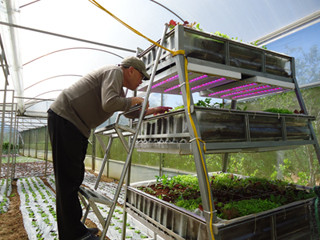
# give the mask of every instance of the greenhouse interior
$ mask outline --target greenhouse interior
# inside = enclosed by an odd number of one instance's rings
[[[0,17],[1,78],[0,101],[0,240],[23,239],[47,240],[56,239],[161,239],[216,240],[265,239],[320,239],[320,143],[320,1],[316,0],[241,0],[203,0],[199,1],[127,0],[112,1],[92,0],[2,0]],[[109,81],[107,90],[100,85],[96,100],[79,100],[81,113],[57,113],[62,96],[71,99],[66,105],[73,109],[72,94],[81,95],[79,84],[106,66],[110,70],[102,81]],[[63,209],[62,178],[70,180],[65,186],[74,180],[69,175],[75,173],[82,176],[81,185],[74,187],[74,195],[81,213],[76,224],[85,227],[85,235],[71,222],[62,227],[63,217],[68,214]],[[116,97],[131,105],[115,104],[109,111],[103,107],[104,95],[113,94],[117,87]],[[75,165],[59,165],[67,151],[79,162]],[[58,125],[55,129],[49,124],[53,115],[71,125]],[[124,65],[128,58],[141,65]],[[89,129],[87,138],[81,130],[82,125]],[[101,106],[91,108],[92,101],[98,101]],[[103,120],[98,123],[93,118],[100,114]],[[131,86],[137,77],[139,73],[139,85]],[[78,124],[69,116],[74,116],[82,122]],[[141,81],[147,73],[149,81]],[[103,108],[103,114],[94,111]],[[121,72],[120,77],[111,71]],[[86,115],[86,120],[81,119],[81,114]],[[71,135],[73,128],[78,135]],[[71,166],[67,170],[60,166]]]

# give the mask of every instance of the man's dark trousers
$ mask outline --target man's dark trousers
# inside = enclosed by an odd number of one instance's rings
[[[88,140],[72,123],[56,114],[50,109],[48,111],[48,127],[52,148],[53,163],[54,169],[56,189],[56,207],[59,238],[61,240],[74,240],[86,234],[88,231],[81,221],[82,215],[82,211],[78,196],[78,191],[84,177],[84,161],[88,144]]]

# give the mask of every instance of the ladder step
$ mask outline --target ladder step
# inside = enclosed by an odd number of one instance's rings
[[[89,201],[92,201],[98,203],[104,204],[109,206],[113,204],[113,201],[110,199],[102,195],[97,193],[92,190],[91,189],[80,186],[79,193],[83,196]]]
[[[102,128],[96,130],[95,133],[96,134],[102,134],[108,136],[108,135],[112,135],[116,137],[117,134],[116,129],[117,129],[121,130],[122,134],[122,135],[126,136],[130,136],[134,134],[137,131],[134,129],[129,127],[129,126],[117,124],[118,123],[115,123],[111,124]]]

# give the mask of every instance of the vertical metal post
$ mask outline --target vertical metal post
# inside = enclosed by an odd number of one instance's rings
[[[46,125],[44,129],[45,139],[45,147],[44,152],[45,168],[45,177],[47,176],[48,160],[48,147],[49,141],[48,126]]]
[[[95,171],[95,167],[96,153],[96,137],[94,133],[95,129],[93,129],[92,134],[92,171]]]
[[[304,112],[304,114],[308,114],[307,109],[304,103],[302,95],[296,79],[295,73],[295,69],[294,58],[292,58],[292,74],[295,87],[295,91],[300,107]],[[318,160],[318,161],[320,165],[320,148],[319,144],[317,140],[317,137],[312,124],[311,120],[308,120],[308,125],[311,133],[312,139],[314,142],[314,144],[313,144]]]
[[[7,86],[9,85],[8,80],[9,71],[3,44],[2,39],[0,34],[0,43],[1,51],[0,58],[0,62],[5,80],[4,83],[4,92],[2,110],[1,126],[0,139],[0,175],[1,177],[2,163],[2,159],[3,141],[4,134],[5,120],[5,112],[6,104]]]
[[[227,171],[228,166],[229,154],[227,153],[223,153],[222,156],[222,162],[223,160],[222,165],[222,172],[226,173]]]
[[[118,186],[115,192],[113,200],[113,204],[110,207],[109,213],[105,223],[103,231],[101,235],[101,240],[104,240],[107,231],[111,221],[111,218],[116,206],[116,202],[119,196],[123,182],[128,170],[128,168],[131,163],[131,159],[135,144],[136,141],[141,127],[142,121],[144,117],[144,113],[147,108],[148,101],[151,90],[151,88],[153,81],[154,80],[160,57],[161,53],[161,49],[159,48],[157,52],[155,63],[153,67],[152,74],[150,78],[148,87],[144,102],[143,102],[141,111],[137,125],[135,134],[133,135],[132,142],[130,146],[128,154],[119,180]],[[160,45],[162,45],[164,41],[165,35],[167,31],[168,26],[169,25],[165,24],[165,28],[163,34],[163,36],[161,40]]]
[[[13,139],[14,144],[14,148],[13,163],[13,168],[11,174],[11,180],[13,180],[15,176],[16,159],[16,157],[18,153],[19,149],[17,149],[19,138],[18,126],[17,121],[18,123],[17,119],[17,115],[15,113],[14,127],[15,131],[14,132],[14,141]],[[14,112],[18,111],[17,110],[17,104],[14,104]]]
[[[31,146],[30,147],[31,143],[31,129],[29,129],[28,132],[28,157],[31,157],[31,152],[30,154],[31,148],[30,150]]]
[[[24,139],[23,144],[23,156],[26,156],[26,152],[25,154],[26,150],[25,147],[26,149],[26,131],[24,131],[23,138]]]
[[[37,128],[34,129],[35,133],[35,137],[34,142],[35,140],[35,158],[38,158],[38,139],[39,129]]]
[[[127,195],[127,188],[130,184],[131,172],[131,160],[133,159],[130,159],[130,161],[127,172],[126,183],[124,186],[124,196],[123,213],[123,217],[122,222],[123,222],[122,226],[122,230],[121,239],[124,240],[126,239],[126,233],[127,215],[126,209]],[[128,145],[131,146],[132,144],[132,138],[130,135],[128,138]],[[133,119],[130,119],[129,122],[129,126],[132,130],[133,124]],[[137,95],[137,91],[135,90],[133,94],[134,97],[138,96]],[[126,91],[126,95],[127,97],[127,93]],[[118,117],[117,120],[119,120]]]
[[[222,168],[222,172],[227,172],[228,164],[229,157],[229,153],[224,153],[222,157],[223,158],[222,161],[223,159]],[[236,100],[232,100],[231,103],[231,107],[229,108],[233,109],[237,109],[236,108],[237,101]]]
[[[190,135],[191,142],[191,146],[193,151],[194,159],[196,167],[201,197],[204,210],[204,216],[206,220],[208,239],[212,240],[214,239],[211,222],[212,217],[213,219],[212,223],[216,221],[216,217],[214,205],[212,192],[210,187],[210,183],[205,160],[205,155],[203,149],[203,143],[199,143],[200,147],[198,145],[192,123],[193,122],[196,128],[197,136],[201,139],[198,122],[196,117],[196,113],[194,109],[194,104],[191,92],[189,102],[188,100],[187,91],[185,69],[185,60],[183,55],[178,55],[174,57],[177,67],[183,100],[187,123],[188,128]],[[178,34],[177,41],[175,45],[179,49],[184,49],[183,36],[183,26],[178,25],[175,30]],[[188,102],[190,103],[190,113],[188,113]]]
[[[103,171],[105,167],[105,164],[109,162],[108,155],[110,151],[112,145],[113,139],[113,138],[111,135],[109,138],[108,144],[105,150],[104,158],[102,162],[98,176],[94,187],[95,191],[97,189],[100,181],[103,174]],[[108,166],[107,166],[108,168],[110,167]]]
[[[14,92],[12,92],[12,97],[11,101],[12,101],[10,105],[11,105],[11,110],[9,111],[10,121],[9,128],[10,126],[9,137],[9,142],[7,158],[7,177],[6,184],[5,195],[7,195],[9,187],[9,178],[11,179],[10,168],[12,174],[13,162],[12,154],[12,150],[11,146],[13,146],[12,142],[13,136],[13,119],[14,111],[13,107],[14,101]],[[12,160],[12,164],[10,164],[10,160]],[[12,182],[10,180],[10,182],[11,184]]]
[[[102,162],[98,176],[94,187],[94,190],[97,190],[100,181],[103,174],[104,169],[106,164],[107,163],[109,162],[108,155],[109,152],[111,148],[113,140],[112,136],[110,136],[107,147],[106,148],[101,138],[99,136],[98,139],[99,141],[102,146],[102,147],[105,151],[104,157]],[[90,203],[89,201],[86,207],[86,210],[82,218],[82,222],[85,223],[85,219],[86,219],[89,213],[90,207]],[[108,168],[110,167],[108,166],[107,166]]]
[[[2,108],[2,114],[1,127],[0,142],[0,175],[1,177],[2,165],[2,159],[3,143],[4,134],[5,120],[5,106],[3,103]]]
[[[104,152],[107,153],[107,146],[106,148],[105,144],[102,139],[101,136],[97,135],[96,138],[98,140],[101,147]],[[108,156],[104,155],[104,157],[107,157],[107,161],[106,159],[107,163],[106,163],[107,165],[107,177],[109,177],[109,161]],[[108,140],[108,143],[112,137],[111,135]],[[104,165],[100,167],[100,168],[104,167],[102,168],[106,167]]]
[[[4,95],[2,107],[2,114],[1,125],[0,142],[0,175],[1,177],[2,163],[2,159],[3,143],[4,135],[5,121],[6,107],[7,89],[7,84],[8,86],[7,80],[7,76],[5,76],[6,79],[4,89]]]
[[[127,214],[126,210],[127,194],[127,188],[130,184],[131,172],[131,160],[133,159],[130,159],[130,163],[128,167],[127,175],[126,179],[126,183],[124,186],[124,196],[123,213],[123,217],[122,222],[123,220],[122,228],[122,232],[121,239],[124,240],[126,239],[126,232]],[[130,147],[133,143],[132,142],[132,137],[129,136],[129,138],[128,143]],[[130,120],[130,127],[131,129],[133,125],[133,121],[131,118]],[[136,92],[135,93],[136,95]]]
[[[164,154],[163,153],[159,153],[159,176],[162,176],[163,174],[164,157]],[[163,100],[164,96],[162,92],[161,95],[161,101],[160,105],[163,106],[164,104],[164,98]]]

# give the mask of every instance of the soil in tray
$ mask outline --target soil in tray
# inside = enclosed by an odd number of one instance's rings
[[[275,208],[296,201],[311,198],[315,196],[313,190],[305,187],[297,189],[297,186],[284,181],[277,180],[273,181],[254,177],[240,177],[242,176],[226,173],[213,174],[210,178],[210,183],[213,195],[214,203],[217,212],[217,216],[224,219],[230,219]],[[197,177],[189,175],[180,175],[170,178],[164,175],[161,177],[157,177],[156,183],[145,186],[138,187],[138,189],[143,191],[158,198],[184,208],[191,211],[200,212],[195,210],[203,211]]]

